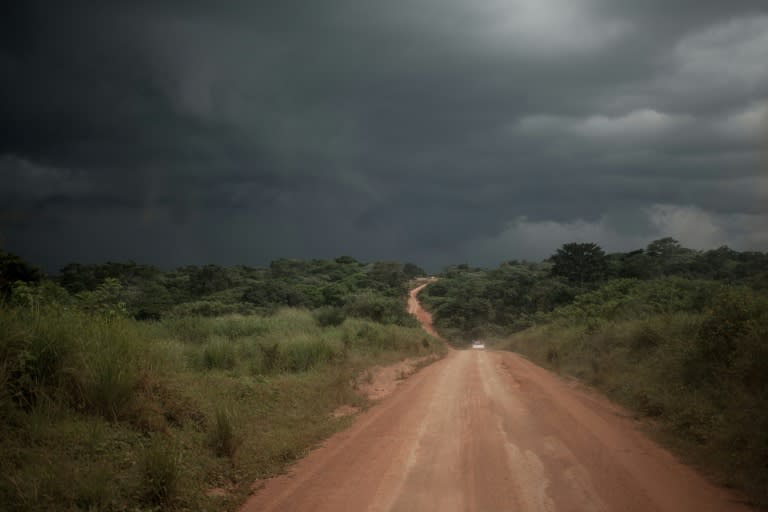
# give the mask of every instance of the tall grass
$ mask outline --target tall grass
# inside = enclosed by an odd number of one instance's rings
[[[367,366],[443,349],[418,330],[349,318],[337,325],[321,325],[309,311],[285,309],[268,316],[182,317],[146,322],[54,306],[36,309],[0,308],[0,454],[0,500],[3,510],[220,510],[235,507],[254,479],[276,472],[349,420],[334,418],[330,413],[342,404],[363,405],[354,388],[354,377]],[[206,497],[206,488],[223,487],[232,490],[225,498]]]
[[[768,506],[768,342],[768,301],[748,291],[736,289],[719,294],[702,313],[680,313],[651,314],[639,319],[607,319],[604,315],[563,320],[532,328],[512,336],[506,342],[506,346],[558,371],[572,375],[600,388],[641,415],[653,418],[672,442],[727,483],[745,491],[755,503]]]
[[[6,383],[4,393],[11,396],[18,405],[29,408],[44,396],[62,400],[77,408],[92,410],[110,419],[116,419],[130,400],[139,381],[147,339],[135,322],[121,318],[110,318],[55,307],[43,310],[11,310],[0,313],[0,364],[4,369]]]
[[[242,438],[238,432],[236,414],[230,409],[220,407],[215,410],[213,425],[209,432],[209,444],[217,456],[232,458],[242,442]]]
[[[213,338],[206,342],[202,349],[201,360],[202,367],[208,370],[215,369],[231,369],[235,367],[237,359],[237,347],[235,343],[227,339]]]
[[[182,484],[181,479],[182,466],[181,461],[181,452],[167,439],[163,439],[159,436],[154,436],[142,452],[139,467],[141,478],[139,492],[143,501],[151,505],[164,506],[172,505],[179,493],[179,488]]]
[[[181,339],[185,340],[188,359],[193,367],[208,370],[227,370],[242,374],[267,375],[296,372],[305,372],[324,365],[344,360],[350,351],[371,356],[387,353],[402,357],[429,353],[442,349],[431,338],[416,329],[394,325],[386,325],[354,318],[346,318],[342,324],[325,326],[315,316],[303,310],[283,309],[268,317],[240,317],[173,319],[163,323],[161,329],[168,337],[178,334],[173,330],[183,324]],[[237,322],[243,322],[243,326],[237,328]],[[225,336],[221,333],[241,333]]]

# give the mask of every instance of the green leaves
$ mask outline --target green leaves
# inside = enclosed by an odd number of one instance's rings
[[[38,268],[28,264],[18,256],[0,249],[0,296],[9,294],[14,284],[19,281],[27,283],[38,283],[43,277],[42,271]]]
[[[562,246],[550,259],[554,263],[551,271],[553,275],[565,277],[570,282],[581,286],[604,279],[607,269],[607,261],[605,253],[596,243],[569,243]]]
[[[128,313],[125,301],[123,299],[123,288],[119,280],[112,278],[107,278],[93,291],[87,291],[81,292],[76,295],[79,304],[84,310],[109,316],[124,316]]]

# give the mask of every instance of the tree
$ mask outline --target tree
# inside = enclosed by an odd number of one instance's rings
[[[652,258],[647,255],[643,249],[639,249],[631,252],[613,255],[615,264],[615,277],[626,278],[648,279],[658,272],[657,266]]]
[[[669,237],[665,237],[651,242],[646,249],[646,254],[653,258],[660,258],[667,259],[679,253],[682,248],[679,242],[673,238]]]
[[[561,276],[576,284],[581,285],[598,281],[604,278],[607,268],[607,259],[604,251],[596,243],[569,243],[563,245],[550,259],[553,264],[551,271],[552,275]]]
[[[306,273],[307,267],[308,265],[306,261],[296,259],[281,258],[273,261],[270,264],[270,269],[273,277],[280,278],[291,278]]]
[[[403,272],[407,277],[412,278],[426,276],[427,274],[425,270],[418,266],[410,262],[406,262],[403,267]]]
[[[362,293],[351,296],[344,308],[344,312],[351,316],[361,318],[366,318],[382,324],[395,324],[407,326],[414,326],[415,322],[411,316],[407,313],[402,300],[395,297],[389,297],[383,296],[374,292],[367,291]]]
[[[77,294],[76,298],[83,309],[108,316],[121,316],[127,313],[126,304],[123,297],[124,290],[119,280],[115,278],[106,278],[94,291],[84,291]]]
[[[361,265],[360,264],[356,259],[350,256],[340,256],[335,259],[335,262],[342,265],[349,265],[353,264],[357,266]]]
[[[392,290],[389,291],[397,295],[403,290],[409,278],[403,271],[403,264],[396,262],[381,261],[373,263],[368,273],[369,280],[379,283]]]
[[[696,271],[697,263],[697,252],[693,250],[682,247],[678,241],[670,237],[667,237],[653,241],[646,247],[646,253],[652,263],[655,275],[689,275]]]
[[[28,264],[18,256],[0,249],[0,296],[7,295],[11,293],[14,283],[18,281],[26,283],[38,283],[43,278],[43,274],[39,268],[32,266]]]
[[[263,307],[287,306],[294,307],[304,305],[306,300],[302,293],[289,284],[279,280],[268,280],[248,288],[241,297],[241,301],[250,303],[256,306]]]
[[[226,269],[217,265],[209,264],[202,267],[191,267],[189,274],[189,287],[190,293],[194,296],[199,297],[227,289],[231,284]]]

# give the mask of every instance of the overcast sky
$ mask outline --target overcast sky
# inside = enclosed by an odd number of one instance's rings
[[[542,259],[569,241],[595,241],[609,251],[636,249],[661,236],[672,236],[692,248],[768,249],[768,2],[762,0],[334,0],[184,1],[6,1],[0,11],[0,245],[52,271],[71,261],[133,260],[170,267],[191,263],[264,264],[277,257],[323,258],[347,254],[366,261],[385,259],[411,260],[433,270],[451,262],[493,266],[508,259]]]

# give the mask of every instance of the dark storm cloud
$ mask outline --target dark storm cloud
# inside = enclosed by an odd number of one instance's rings
[[[590,238],[614,249],[631,249],[659,235],[673,235],[694,246],[729,243],[741,248],[768,249],[764,203],[768,189],[764,155],[766,99],[768,95],[768,10],[763,1],[495,0],[472,2],[453,0],[281,2],[112,2],[12,2],[0,16],[0,172],[7,186],[0,192],[2,243],[52,268],[68,260],[138,259],[168,265],[205,261],[261,263],[278,256],[315,257],[349,253],[365,259],[412,259],[432,267],[462,258],[490,265],[509,258],[544,256],[569,239]]]

